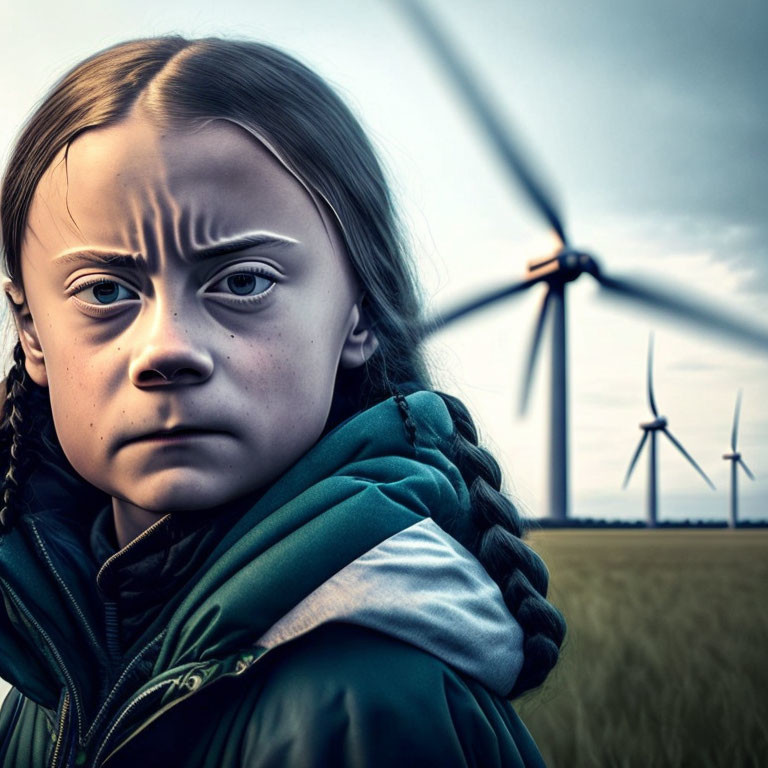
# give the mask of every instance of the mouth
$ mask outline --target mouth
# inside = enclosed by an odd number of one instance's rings
[[[217,430],[201,427],[180,425],[169,429],[159,430],[132,437],[126,440],[125,444],[149,442],[153,443],[168,444],[178,444],[203,438],[219,436],[220,437],[227,434],[221,430]]]

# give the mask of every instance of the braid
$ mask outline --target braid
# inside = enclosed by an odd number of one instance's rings
[[[394,399],[397,405],[406,430],[408,441],[412,446],[415,446],[416,436],[416,427],[411,415],[405,396],[399,389],[393,387]]]
[[[25,370],[25,357],[21,343],[17,342],[13,351],[14,364],[11,368],[5,381],[5,397],[0,424],[0,450],[5,460],[6,471],[2,484],[2,500],[0,506],[0,532],[10,530],[17,514],[17,501],[28,463],[25,448],[25,422],[29,415],[27,405],[30,381]]]
[[[519,622],[524,633],[524,664],[509,697],[514,697],[541,684],[557,661],[566,628],[563,616],[546,598],[549,574],[541,558],[522,541],[524,523],[513,503],[501,493],[501,469],[491,453],[478,445],[477,430],[466,407],[459,399],[442,392],[436,392],[445,402],[455,426],[453,448],[454,460],[469,489],[474,535],[465,543],[499,585],[508,608]]]

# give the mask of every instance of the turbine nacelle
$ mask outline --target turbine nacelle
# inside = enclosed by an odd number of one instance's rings
[[[738,461],[742,458],[740,452],[732,452],[723,454],[722,458],[728,460]]]
[[[665,429],[668,425],[668,421],[666,417],[662,416],[657,416],[653,421],[645,423],[640,423],[639,427],[644,430],[648,431],[655,430],[661,430]]]
[[[528,262],[525,279],[548,280],[557,279],[561,283],[571,282],[578,278],[582,273],[587,272],[595,276],[600,273],[597,262],[591,254],[565,246],[552,255],[544,259],[532,260]]]

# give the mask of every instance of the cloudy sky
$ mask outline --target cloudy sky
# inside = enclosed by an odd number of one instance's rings
[[[763,321],[768,302],[768,110],[763,77],[768,65],[768,6],[760,0],[647,0],[643,2],[515,0],[431,0],[441,20],[563,208],[574,245],[593,251],[607,273],[643,276],[679,293],[695,292],[715,304]],[[528,260],[549,253],[553,238],[513,184],[441,70],[391,0],[248,0],[167,0],[161,5],[147,0],[65,3],[0,0],[0,158],[4,164],[18,127],[54,80],[81,58],[122,39],[164,33],[242,36],[275,43],[298,56],[331,81],[362,119],[380,151],[397,194],[426,290],[435,309],[482,290],[519,279]],[[671,429],[717,484],[713,493],[665,440],[660,447],[660,518],[723,518],[727,513],[728,465],[720,456],[727,450],[737,389],[744,389],[739,446],[757,481],[742,478],[741,510],[744,517],[765,517],[768,491],[768,355],[602,298],[585,275],[569,291],[569,342],[572,515],[639,520],[644,514],[646,463],[641,461],[626,492],[620,486],[649,411],[644,388],[648,331],[656,338],[656,400]],[[540,292],[535,290],[443,332],[427,345],[439,385],[465,398],[506,471],[506,487],[528,515],[546,514],[548,371],[546,346],[537,370],[529,414],[519,419],[515,406]]]

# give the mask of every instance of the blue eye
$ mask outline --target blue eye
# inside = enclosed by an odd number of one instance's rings
[[[252,274],[244,274],[232,275],[226,278],[228,287],[235,293],[239,295],[246,295],[252,292],[256,284],[257,276]]]
[[[79,299],[84,300],[82,296],[90,294],[95,301],[86,301],[86,303],[95,303],[103,305],[111,304],[120,299],[138,299],[137,294],[120,283],[110,280],[101,280],[81,287],[75,292]]]
[[[229,274],[212,284],[209,290],[216,293],[226,293],[240,297],[257,298],[267,293],[276,281],[265,274],[253,271],[246,271]],[[218,288],[223,285],[227,287]]]

